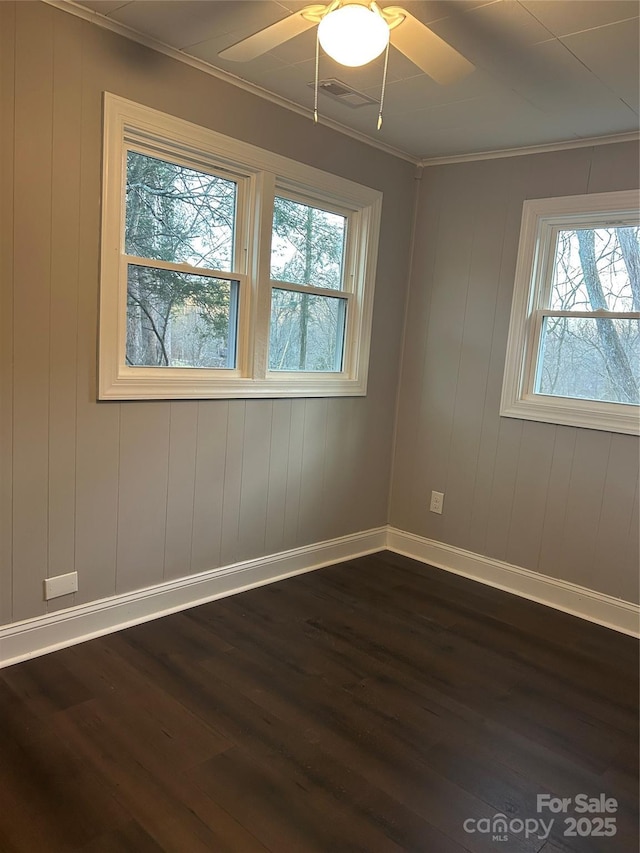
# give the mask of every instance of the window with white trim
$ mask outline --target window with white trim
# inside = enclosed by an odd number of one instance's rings
[[[500,415],[633,434],[640,433],[640,216],[638,191],[618,192],[525,201],[522,221]]]
[[[366,387],[381,200],[380,192],[105,93],[99,373],[100,399],[148,399],[363,395]]]

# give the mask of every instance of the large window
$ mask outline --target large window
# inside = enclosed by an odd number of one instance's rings
[[[104,153],[99,394],[102,399],[141,399],[365,394],[375,269],[381,198],[380,193],[110,95],[105,95],[105,148]]]
[[[629,433],[640,432],[640,221],[637,192],[619,192],[529,201],[524,206],[502,400],[501,415]]]

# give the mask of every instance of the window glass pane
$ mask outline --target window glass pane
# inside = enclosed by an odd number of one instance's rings
[[[593,400],[636,404],[640,402],[640,324],[638,320],[570,317],[544,317],[541,353],[539,360],[536,393]]]
[[[269,362],[269,370],[334,372],[342,370],[343,344],[346,314],[346,299],[326,297],[274,288],[272,292]]]
[[[343,276],[344,250],[347,221],[345,217],[283,198],[275,197],[271,259],[271,279],[334,289],[343,289]]]
[[[638,227],[604,227],[592,229],[559,230],[555,257],[553,285],[550,307],[554,310],[568,310],[587,311],[603,309],[620,312],[635,310],[640,310],[640,248]]]
[[[238,282],[130,264],[128,270],[126,363],[133,366],[189,367],[202,368],[231,368],[235,366],[235,352]]]
[[[237,186],[235,182],[131,151],[127,151],[127,166],[125,250],[129,255],[227,271],[232,270]]]

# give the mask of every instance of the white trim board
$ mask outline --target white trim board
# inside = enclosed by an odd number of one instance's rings
[[[506,149],[498,149],[453,155],[447,155],[422,158],[417,166],[424,168],[432,166],[445,165],[536,154],[540,154],[596,146],[629,142],[638,142],[640,138],[640,132],[635,131],[594,137],[575,138],[563,141],[537,144]]]
[[[387,550],[497,588],[626,634],[640,637],[639,624],[640,614],[636,605],[581,586],[560,580],[390,527],[381,527],[314,544],[226,566],[142,589],[0,627],[0,668],[220,598],[344,561]]]
[[[637,605],[579,585],[557,579],[453,546],[403,531],[390,526],[387,530],[387,548],[391,551],[505,591],[634,637],[640,637],[640,609]]]
[[[163,616],[253,588],[344,561],[385,550],[386,528],[382,527],[263,557],[249,560],[163,583],[134,592],[122,594],[0,627],[0,668]]]

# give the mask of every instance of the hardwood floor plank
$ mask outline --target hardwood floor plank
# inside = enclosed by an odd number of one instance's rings
[[[126,823],[130,818],[111,791],[73,749],[57,735],[50,722],[45,723],[0,679],[0,834],[0,851],[69,851],[77,849],[96,836]]]
[[[638,644],[630,638],[397,555],[377,554],[219,600],[0,671],[0,853],[310,853],[494,853],[499,845],[487,833],[469,831],[464,821],[490,820],[499,812],[516,821],[537,818],[536,794],[571,797],[604,793],[618,800],[617,834],[612,838],[565,837],[563,822],[557,817],[549,837],[513,832],[498,848],[509,853],[630,853],[638,843]]]
[[[163,848],[142,829],[134,820],[128,824],[113,832],[102,835],[92,841],[82,849],[82,853],[162,853]]]

